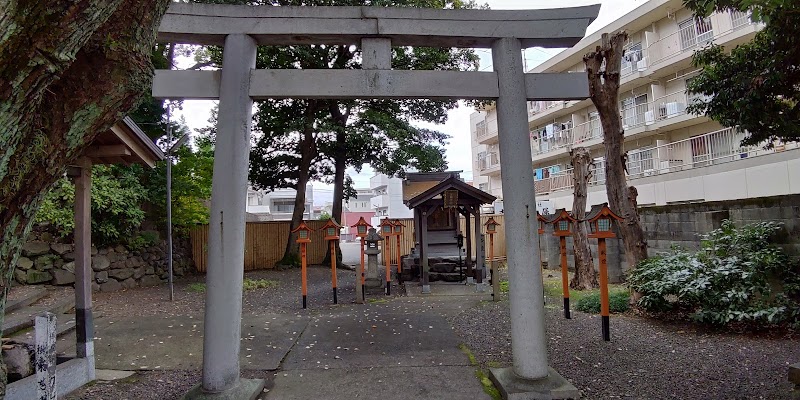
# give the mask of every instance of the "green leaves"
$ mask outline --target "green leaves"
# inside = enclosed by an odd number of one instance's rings
[[[703,237],[701,251],[692,254],[676,248],[668,253],[648,259],[631,271],[628,280],[631,287],[642,294],[638,304],[649,311],[677,311],[689,313],[690,317],[699,322],[722,325],[734,322],[739,322],[763,326],[782,323],[800,324],[800,267],[770,241],[781,228],[779,224],[772,222],[763,222],[737,228],[727,219],[719,229],[713,231]]]
[[[139,182],[137,167],[105,166],[97,165],[92,168],[92,200],[91,204],[92,220],[92,240],[101,245],[118,243],[122,240],[132,237],[144,219],[145,214],[140,205],[148,195],[145,189]],[[74,185],[66,178],[62,178],[44,199],[41,207],[36,216],[36,223],[50,223],[63,238],[71,235],[74,228]]]
[[[690,0],[684,2],[698,14],[706,15],[715,10],[732,9],[752,13],[752,20],[765,22],[766,26],[756,34],[753,40],[729,50],[713,45],[694,54],[693,65],[702,69],[699,75],[691,81],[687,88],[689,93],[704,95],[688,106],[688,111],[697,114],[705,114],[725,126],[736,126],[749,132],[741,144],[774,146],[774,141],[800,141],[800,45],[800,2],[788,0]]]

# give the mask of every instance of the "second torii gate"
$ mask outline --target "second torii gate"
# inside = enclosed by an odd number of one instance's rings
[[[219,99],[219,108],[212,190],[206,301],[202,384],[186,397],[235,396],[246,399],[260,392],[263,382],[240,379],[239,363],[246,196],[253,100],[272,98],[340,99],[347,98],[374,99],[486,99],[496,101],[497,107],[505,213],[511,313],[513,368],[492,369],[492,377],[506,398],[527,391],[526,398],[577,398],[580,393],[548,365],[535,200],[526,100],[583,100],[589,96],[586,74],[528,74],[524,73],[521,50],[528,47],[570,47],[582,39],[589,24],[597,17],[599,5],[559,9],[502,11],[364,7],[299,7],[245,6],[173,3],[159,27],[159,42],[224,45],[223,68],[219,71],[156,71],[152,96],[165,99]],[[361,70],[255,70],[257,45],[293,45],[297,44],[360,45],[363,57]],[[419,46],[492,48],[494,72],[426,71],[391,70],[391,46]]]

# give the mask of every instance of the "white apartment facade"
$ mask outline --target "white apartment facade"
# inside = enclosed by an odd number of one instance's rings
[[[246,211],[249,215],[250,220],[255,221],[290,221],[292,217],[296,195],[295,189],[277,189],[273,191],[258,191],[248,187]],[[305,220],[317,219],[313,211],[313,186],[309,183],[306,187],[305,207],[303,218]]]
[[[403,183],[402,179],[388,176],[384,174],[377,174],[370,179],[370,189],[373,195],[371,199],[371,208],[375,213],[370,222],[371,225],[378,226],[383,218],[401,219],[404,218],[413,218],[413,211],[408,208],[403,202]]]
[[[699,73],[690,63],[693,51],[712,41],[729,48],[751,39],[760,26],[751,22],[748,14],[737,12],[716,12],[706,19],[695,18],[682,4],[682,0],[651,0],[594,34],[535,68],[530,72],[570,72],[586,74],[582,57],[598,46],[601,32],[614,32],[624,29],[629,33],[620,86],[620,106],[625,135],[624,149],[627,153],[628,184],[637,186],[639,205],[660,205],[701,201],[715,201],[800,193],[800,149],[797,143],[777,143],[773,150],[765,150],[761,146],[741,147],[739,143],[744,134],[732,128],[725,128],[705,117],[687,114],[686,107],[695,97],[686,93],[686,83]],[[595,168],[589,190],[588,205],[605,202],[603,147],[599,115],[589,99],[580,101],[528,102],[530,139],[537,200],[550,200],[554,208],[572,208],[573,181],[568,152],[571,147],[587,147],[595,158]],[[502,198],[500,155],[497,146],[498,134],[495,109],[488,108],[473,114],[473,160],[477,171],[488,180],[488,192]]]

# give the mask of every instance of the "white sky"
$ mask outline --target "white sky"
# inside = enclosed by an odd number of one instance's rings
[[[462,177],[466,180],[471,180],[473,176],[469,116],[475,110],[460,103],[460,106],[448,113],[447,124],[441,125],[419,122],[418,126],[441,131],[452,137],[446,147],[446,157],[450,170],[463,170]],[[564,0],[557,5],[563,7],[577,6],[601,3],[601,8],[597,20],[589,26],[587,33],[593,33],[628,12],[645,3],[648,0]],[[210,112],[215,102],[206,100],[188,100],[183,102],[183,109],[176,112],[192,130],[207,126]],[[488,3],[492,9],[524,9],[553,8],[553,0],[479,0],[479,3]],[[548,59],[563,49],[553,49],[531,48],[525,51],[525,60],[529,70]],[[314,181],[314,205],[321,205],[332,200],[332,186]],[[368,188],[369,178],[375,173],[366,165],[359,174],[352,170],[348,171],[358,188]],[[491,70],[491,50],[481,49],[477,51],[480,58],[480,70]],[[185,68],[193,64],[190,59],[179,60],[178,68]]]

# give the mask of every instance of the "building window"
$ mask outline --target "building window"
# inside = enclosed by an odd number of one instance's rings
[[[705,44],[713,40],[714,35],[711,20],[708,18],[698,18],[694,18],[688,19],[679,23],[679,32],[682,50],[693,48],[698,44]]]
[[[289,213],[293,212],[294,208],[294,200],[277,200],[273,202],[272,211],[276,213]]]
[[[638,62],[643,59],[642,49],[642,44],[640,41],[629,46],[625,51],[622,61],[621,74],[624,76],[628,75],[632,73],[638,69]]]
[[[628,174],[635,177],[640,175],[649,176],[654,170],[654,164],[652,148],[645,148],[634,150],[628,153],[627,166]]]
[[[486,135],[487,133],[487,129],[485,121],[481,121],[476,124],[476,136],[478,137],[482,137]]]

